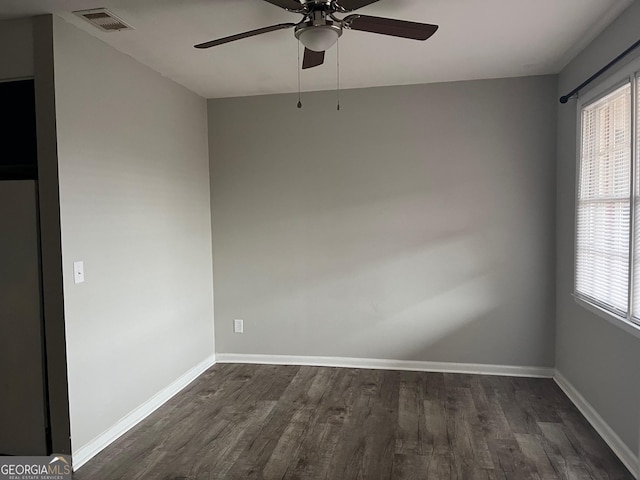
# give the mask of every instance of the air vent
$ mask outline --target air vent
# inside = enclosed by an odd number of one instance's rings
[[[109,32],[134,29],[105,8],[100,8],[98,9],[84,10],[72,12],[73,13],[89,22],[96,27],[105,32]]]

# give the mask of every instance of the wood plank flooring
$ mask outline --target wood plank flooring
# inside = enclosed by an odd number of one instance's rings
[[[446,479],[467,480],[634,479],[552,380],[491,376],[290,366],[216,365],[157,411],[85,465],[73,477],[78,480],[215,480],[219,479],[250,480],[361,480],[390,479],[397,480]]]

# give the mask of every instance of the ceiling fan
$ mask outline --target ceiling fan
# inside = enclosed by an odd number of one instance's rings
[[[368,5],[379,0],[264,0],[287,11],[304,15],[299,23],[282,23],[198,44],[195,48],[204,49],[246,38],[282,29],[294,28],[294,35],[305,47],[302,69],[307,69],[324,64],[325,51],[334,45],[345,29],[362,31],[416,40],[425,40],[431,37],[438,29],[437,25],[428,24],[357,14],[352,14],[340,19],[335,14],[349,13]]]

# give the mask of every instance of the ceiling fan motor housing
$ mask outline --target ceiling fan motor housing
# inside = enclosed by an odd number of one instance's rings
[[[328,9],[330,9],[332,3],[336,3],[331,0],[299,0],[302,4],[310,10],[316,7],[321,7],[319,8],[325,7]]]

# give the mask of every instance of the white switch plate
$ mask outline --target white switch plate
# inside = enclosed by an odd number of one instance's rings
[[[76,284],[83,283],[85,279],[84,278],[84,268],[83,261],[77,261],[73,263],[74,271],[74,283]]]
[[[234,322],[234,333],[243,333],[243,320],[239,319],[235,319]]]

